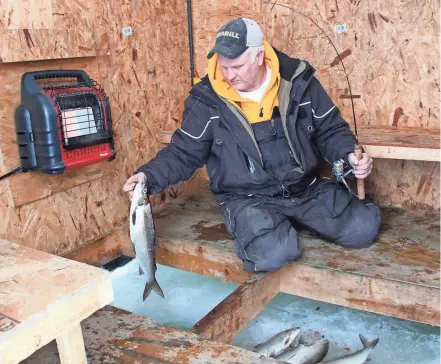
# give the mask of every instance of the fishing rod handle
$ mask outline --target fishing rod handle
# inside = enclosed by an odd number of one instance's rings
[[[357,179],[357,186],[358,196],[360,200],[364,200],[365,198],[365,186],[364,179]],[[362,149],[360,145],[358,144],[356,144],[354,148],[354,153],[358,160],[361,160],[363,156],[362,155]]]

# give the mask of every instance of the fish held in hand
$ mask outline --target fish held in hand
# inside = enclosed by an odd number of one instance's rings
[[[148,196],[147,186],[145,182],[139,182],[135,187],[130,209],[130,236],[134,252],[139,264],[140,269],[145,275],[147,279],[146,285],[143,294],[143,302],[148,297],[152,290],[164,298],[164,294],[155,277],[156,269],[156,249],[158,245],[156,231],[152,214],[152,208]]]

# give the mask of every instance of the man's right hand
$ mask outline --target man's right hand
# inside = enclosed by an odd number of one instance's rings
[[[133,194],[136,184],[147,180],[145,173],[141,172],[130,177],[125,183],[123,187],[123,192],[128,192],[130,199],[131,200],[132,200]]]

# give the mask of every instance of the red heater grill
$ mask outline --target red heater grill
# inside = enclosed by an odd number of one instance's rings
[[[73,70],[63,71],[52,71],[32,72],[24,74],[22,80],[22,102],[17,109],[15,115],[17,138],[22,166],[26,170],[36,169],[44,173],[58,174],[66,169],[83,166],[105,160],[112,160],[115,156],[109,101],[103,89],[83,71]],[[72,78],[77,79],[72,83]],[[60,84],[60,79],[65,80]]]

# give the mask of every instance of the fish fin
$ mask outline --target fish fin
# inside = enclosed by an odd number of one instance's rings
[[[147,300],[146,299],[150,294],[153,287],[151,283],[150,285],[147,281],[143,294],[143,301]]]
[[[371,341],[370,341],[367,339],[361,334],[359,334],[360,341],[361,341],[365,349],[366,348],[374,347],[378,344],[379,340],[379,337]]]
[[[136,223],[136,209],[133,210],[135,211],[133,211],[131,216],[132,224],[133,225],[137,224]]]
[[[164,294],[161,288],[157,282],[156,279],[155,279],[152,287],[155,292],[163,298],[164,298]]]
[[[139,275],[143,275],[144,273],[144,272],[141,267],[140,265],[139,268]]]
[[[156,278],[154,281],[150,283],[148,281],[146,284],[143,295],[143,301],[147,300],[146,299],[150,294],[152,290],[157,293],[157,294],[163,298],[164,298],[164,294],[162,290],[156,280]]]

